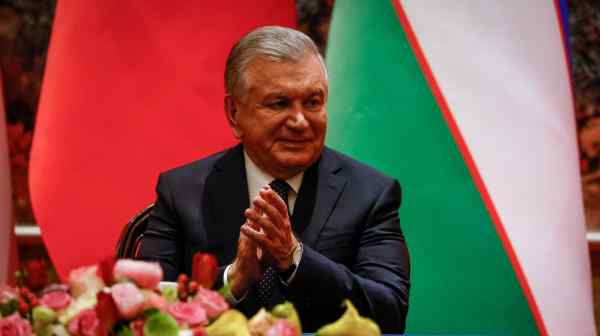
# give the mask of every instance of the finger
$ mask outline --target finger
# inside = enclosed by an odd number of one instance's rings
[[[239,240],[238,249],[238,255],[246,255],[251,251],[257,249],[257,244],[252,239],[242,232],[241,232]]]
[[[259,194],[253,201],[253,206],[258,209],[263,213],[270,218],[271,222],[276,226],[280,228],[287,229],[292,229],[287,227],[289,225],[289,221],[287,221],[287,217],[283,217],[279,211],[274,205],[270,203],[261,196]]]
[[[251,201],[250,208],[255,210],[260,213],[261,213],[262,210],[258,209],[256,209],[254,205],[253,205]]]
[[[268,238],[265,233],[255,230],[244,224],[240,229],[242,233],[246,235],[250,240],[254,242],[259,246],[264,249],[268,249],[270,246],[270,242]]]
[[[249,225],[252,228],[258,231],[260,230],[260,226],[253,220],[246,218],[246,220],[245,224]]]
[[[261,215],[260,213],[253,209],[247,209],[244,213],[249,222],[250,221],[255,224],[251,227],[258,231],[261,227],[267,235],[272,239],[278,239],[281,235],[278,228],[276,227],[268,216]]]
[[[261,248],[257,248],[256,251],[256,257],[258,261],[262,260],[263,256],[263,250]]]
[[[275,207],[278,211],[284,218],[288,217],[288,208],[283,200],[276,192],[269,188],[264,188],[260,190],[259,195],[263,197],[266,201]]]

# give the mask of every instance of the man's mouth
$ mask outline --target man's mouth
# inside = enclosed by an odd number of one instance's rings
[[[284,145],[289,146],[301,146],[306,144],[310,142],[310,140],[308,139],[279,139],[279,142]]]

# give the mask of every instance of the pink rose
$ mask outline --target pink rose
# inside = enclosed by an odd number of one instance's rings
[[[13,300],[18,300],[18,294],[17,290],[8,286],[4,285],[0,287],[0,304],[8,303],[9,302]]]
[[[189,326],[206,325],[208,322],[205,310],[200,305],[193,302],[182,302],[180,301],[173,304],[168,307],[168,312],[177,320],[179,324],[186,324]]]
[[[127,279],[136,283],[139,287],[144,288],[154,289],[162,279],[163,275],[162,269],[158,263],[121,259],[116,262],[113,272],[114,277],[116,280]]]
[[[221,313],[229,308],[228,304],[225,300],[218,292],[204,288],[205,287],[198,287],[198,291],[193,301],[198,304],[202,306],[206,313],[209,319],[213,319],[220,315]]]
[[[71,296],[67,292],[63,291],[53,291],[43,295],[41,298],[40,303],[45,306],[51,309],[55,310],[59,310],[67,307],[72,301]]]
[[[0,336],[27,336],[32,335],[31,327],[28,321],[20,317],[19,313],[15,313],[7,317],[0,319]]]
[[[300,333],[296,326],[290,323],[289,321],[280,319],[267,331],[266,336],[299,336]]]
[[[69,292],[69,286],[65,284],[59,284],[53,283],[55,284],[51,284],[44,288],[40,293],[41,295],[55,291],[58,291]]]
[[[87,292],[93,292],[94,294],[98,293],[101,289],[105,287],[103,280],[97,275],[98,268],[95,264],[94,266],[81,267],[70,272],[69,277],[69,283],[71,290],[72,295],[76,298],[83,294]]]
[[[168,304],[168,303],[164,297],[152,291],[148,290],[142,290],[142,292],[144,296],[144,300],[143,304],[142,311],[152,308],[155,308],[160,310],[163,311],[167,308]]]
[[[98,318],[94,309],[90,308],[82,311],[69,322],[67,328],[69,333],[73,335],[89,336],[93,336],[97,335],[98,328],[100,324]]]
[[[120,283],[112,286],[111,293],[113,300],[122,319],[133,319],[142,311],[144,300],[144,296],[140,290],[132,283]]]

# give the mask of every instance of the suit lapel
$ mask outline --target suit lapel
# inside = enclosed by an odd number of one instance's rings
[[[220,265],[231,263],[237,252],[237,243],[239,236],[239,230],[245,219],[243,212],[249,205],[247,181],[244,164],[242,145],[238,145],[225,153],[222,158],[217,161],[213,170],[207,178],[205,203],[203,206],[204,220],[208,241],[208,251],[216,255]],[[323,228],[329,219],[346,184],[346,179],[338,174],[341,168],[336,158],[326,147],[318,163],[318,178],[314,209],[308,226],[300,235],[301,240],[309,246],[314,247]]]
[[[314,247],[323,228],[330,217],[339,198],[345,186],[346,182],[345,178],[337,174],[341,168],[336,158],[325,148],[323,152],[319,163],[317,189],[313,214],[309,225],[300,236],[301,240],[309,246]]]
[[[243,212],[249,206],[247,182],[244,165],[242,145],[238,145],[225,153],[223,157],[216,162],[213,171],[207,179],[205,212],[206,214],[205,223],[208,239],[209,250],[216,255],[220,265],[228,264],[233,260],[237,252],[237,243],[239,236],[239,230],[245,219]]]

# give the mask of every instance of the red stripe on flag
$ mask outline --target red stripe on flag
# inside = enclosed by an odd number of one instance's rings
[[[538,329],[542,335],[548,335],[544,322],[525,275],[503,225],[489,193],[462,135],[459,130],[446,101],[428,63],[416,36],[406,15],[399,0],[390,0],[394,7],[398,16],[403,29],[437,103],[440,108],[455,141],[480,194],[489,213],[494,223],[495,227],[517,276],[519,282],[523,290],[530,308],[534,316]]]

